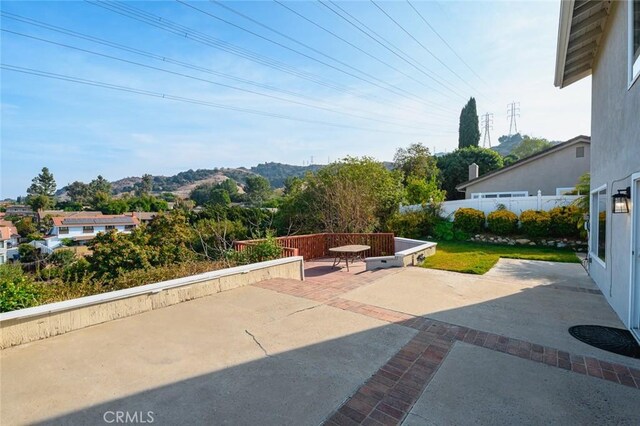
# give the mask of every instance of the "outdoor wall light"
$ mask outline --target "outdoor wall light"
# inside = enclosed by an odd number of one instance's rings
[[[630,187],[625,188],[627,189],[618,190],[618,193],[612,196],[613,206],[613,213],[629,213],[629,201],[628,201],[631,197],[631,191]]]

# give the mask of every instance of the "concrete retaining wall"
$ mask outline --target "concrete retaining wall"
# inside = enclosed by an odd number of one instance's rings
[[[243,286],[274,278],[304,279],[303,258],[298,256],[220,270],[162,282],[91,296],[24,309],[0,314],[0,348],[5,348],[53,336],[116,319],[130,316]]]
[[[395,243],[396,251],[395,255],[391,256],[370,257],[365,259],[367,271],[396,267],[414,266],[420,263],[426,257],[435,254],[437,243],[429,242],[418,240],[395,237]]]

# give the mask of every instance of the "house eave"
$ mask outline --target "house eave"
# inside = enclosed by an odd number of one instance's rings
[[[561,2],[554,83],[556,87],[563,88],[591,74],[593,65],[609,14],[611,4],[611,0],[566,0]]]

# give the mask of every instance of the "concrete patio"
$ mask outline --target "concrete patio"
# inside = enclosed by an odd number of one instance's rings
[[[271,280],[1,351],[0,423],[4,425],[32,423],[55,424],[101,424],[121,411],[148,420],[149,411],[157,424],[414,424],[640,424],[640,360],[615,355],[576,341],[566,331],[569,326],[586,323],[623,327],[580,265],[502,259],[486,276],[474,276],[417,268],[391,269],[366,273],[358,262],[349,271],[331,268],[331,261],[306,262],[306,281]]]

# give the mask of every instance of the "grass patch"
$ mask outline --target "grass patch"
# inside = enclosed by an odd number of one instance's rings
[[[436,254],[425,259],[421,267],[427,268],[482,275],[491,269],[500,258],[535,260],[571,263],[580,263],[579,259],[573,251],[546,247],[528,246],[516,246],[485,244],[462,242],[440,241],[437,247]]]

